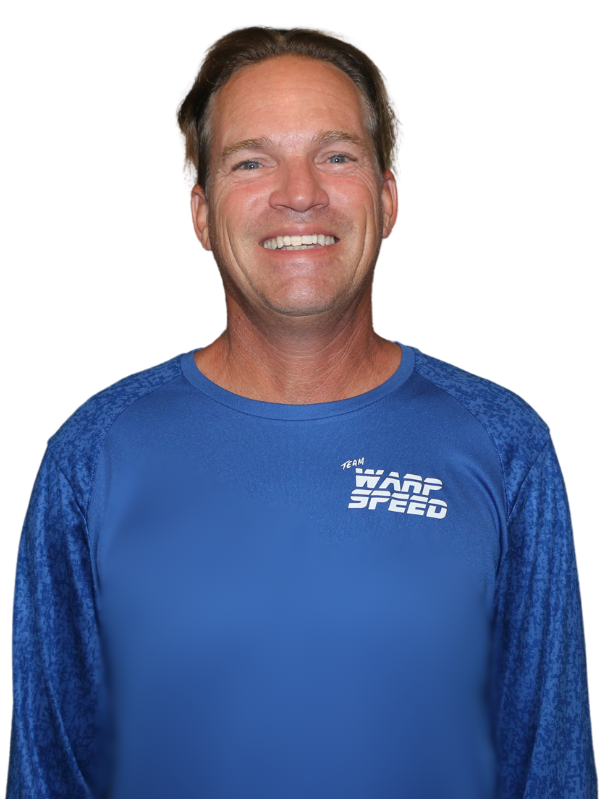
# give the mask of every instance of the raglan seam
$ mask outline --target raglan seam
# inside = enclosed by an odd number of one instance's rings
[[[541,456],[544,456],[551,440],[550,434],[548,435],[544,443],[537,454],[519,486],[514,501],[512,508],[507,519],[507,523],[510,523],[515,510],[525,485],[531,473],[541,458]]]
[[[87,528],[89,507],[91,500],[98,462],[103,445],[110,431],[116,422],[125,411],[132,407],[135,403],[167,385],[174,380],[180,378],[181,372],[165,380],[157,386],[155,386],[142,394],[136,397],[117,413],[115,417],[110,422],[103,434],[97,446],[93,460],[89,484],[89,491],[86,504],[84,517]]]
[[[166,380],[158,386],[153,386],[143,393],[135,397],[111,419],[108,425],[100,437],[96,450],[91,460],[92,466],[90,473],[90,479],[87,491],[87,496],[84,509],[77,503],[77,495],[70,481],[60,463],[59,458],[54,454],[54,444],[47,444],[49,454],[67,483],[75,501],[84,518],[86,530],[86,535],[89,544],[88,527],[88,516],[95,478],[101,451],[107,436],[122,414],[129,410],[138,401],[163,388],[174,380],[178,380],[182,373],[179,361],[179,374],[172,375]],[[69,455],[77,448],[74,445]],[[173,356],[181,358],[181,354]],[[147,370],[141,369],[140,373]],[[109,388],[112,383],[104,388]],[[89,399],[95,395],[92,394]]]
[[[57,470],[59,471],[69,488],[69,490],[74,501],[85,522],[86,530],[87,528],[87,517],[84,510],[77,501],[77,496],[69,479],[66,475],[58,459],[50,448],[48,451],[48,456],[52,461]]]
[[[507,483],[505,473],[505,468],[497,442],[492,434],[483,420],[478,417],[474,412],[464,404],[460,398],[455,396],[443,386],[440,386],[428,377],[420,372],[418,372],[419,377],[431,384],[440,391],[442,391],[462,406],[480,425],[483,429],[493,445],[501,471],[501,481],[503,488],[503,499],[506,522],[507,524],[508,514]],[[417,371],[415,366],[414,371]]]
[[[495,437],[485,422],[459,398],[446,388],[438,384],[431,378],[421,372],[418,367],[418,358],[417,356],[414,367],[414,371],[421,377],[456,400],[482,425],[493,444],[496,451],[502,474],[502,479],[504,491],[504,496],[506,520],[506,524],[509,522],[523,485],[539,457],[551,439],[550,432],[546,424],[543,422],[546,433],[546,437],[533,458],[528,468],[524,477],[518,486],[513,504],[509,507],[507,487],[507,481],[504,464],[500,449]],[[495,386],[491,381],[479,377],[477,379],[484,383]],[[524,402],[521,398],[511,392],[507,389],[502,389],[513,396],[521,402]]]

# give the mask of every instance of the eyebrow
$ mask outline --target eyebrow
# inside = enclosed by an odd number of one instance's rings
[[[249,150],[259,150],[274,147],[274,141],[268,137],[258,137],[244,140],[242,140],[225,146],[220,157],[221,162],[225,161],[233,155],[239,152]],[[326,144],[340,142],[345,142],[354,144],[363,149],[368,149],[362,139],[356,135],[347,131],[339,130],[331,130],[329,131],[320,131],[313,137],[313,141],[317,144]]]

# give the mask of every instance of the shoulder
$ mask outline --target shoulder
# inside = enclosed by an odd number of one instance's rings
[[[453,397],[484,424],[491,435],[499,441],[518,441],[520,445],[537,453],[546,442],[549,430],[546,424],[530,405],[515,393],[491,381],[472,374],[455,366],[415,350],[415,363],[414,370],[423,377]]]
[[[96,461],[103,442],[109,430],[119,416],[136,402],[181,375],[181,354],[165,362],[124,378],[93,396],[75,411],[51,438],[48,443],[48,449],[71,485],[81,509],[85,510]]]
[[[549,428],[533,408],[515,393],[486,379],[477,376],[414,349],[415,355],[414,371],[426,380],[451,397],[477,419],[487,432],[496,449],[503,473],[508,516],[512,509],[520,486],[549,439]]]

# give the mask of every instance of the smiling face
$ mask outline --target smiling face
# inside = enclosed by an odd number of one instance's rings
[[[368,291],[382,237],[390,234],[396,215],[396,186],[390,171],[380,176],[366,123],[364,103],[353,81],[335,66],[311,59],[286,56],[261,62],[236,73],[216,95],[211,112],[211,141],[208,202],[197,185],[191,193],[196,231],[204,247],[213,251],[229,297],[235,296],[239,304],[290,316],[308,316],[334,310],[341,312]]]

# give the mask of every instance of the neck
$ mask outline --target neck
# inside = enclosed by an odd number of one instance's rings
[[[304,317],[287,317],[280,314],[249,315],[233,297],[227,296],[228,327],[218,339],[195,355],[196,366],[205,376],[224,389],[251,399],[282,404],[307,404],[336,401],[362,394],[385,382],[396,370],[401,359],[400,346],[377,335],[373,330],[370,294],[342,313]]]

